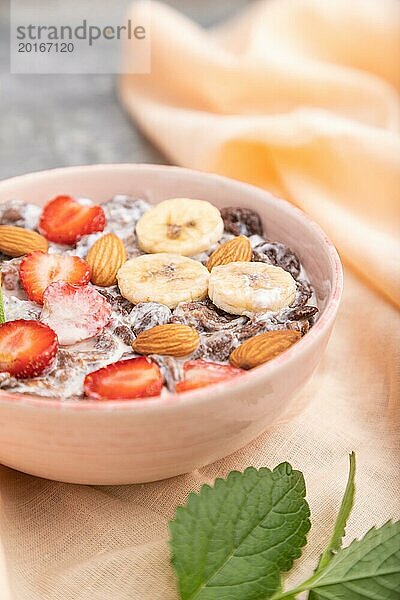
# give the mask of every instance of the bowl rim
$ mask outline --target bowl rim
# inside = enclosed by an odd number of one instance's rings
[[[33,178],[46,179],[50,176],[59,177],[66,173],[75,173],[75,174],[108,170],[114,171],[145,170],[151,171],[184,173],[189,176],[203,177],[217,184],[233,185],[244,194],[249,193],[263,194],[267,202],[276,205],[279,210],[293,215],[316,234],[330,261],[332,272],[332,285],[326,306],[313,326],[297,343],[280,355],[260,366],[245,373],[239,377],[217,383],[212,385],[213,401],[229,393],[229,389],[234,386],[235,390],[244,388],[252,381],[266,379],[272,371],[279,372],[288,367],[298,353],[310,347],[329,330],[335,320],[343,289],[343,268],[336,248],[321,227],[303,211],[288,201],[276,196],[264,189],[245,182],[221,175],[184,167],[146,163],[107,163],[66,167],[38,171],[16,176],[0,181],[0,193],[10,187]],[[168,410],[173,407],[189,407],[194,404],[206,402],[210,392],[209,386],[180,393],[167,393],[159,396],[140,399],[95,401],[88,399],[78,400],[62,399],[0,390],[0,406],[9,403],[43,409],[51,409],[75,411],[89,410],[91,411],[134,410],[138,413],[151,411],[155,409]]]

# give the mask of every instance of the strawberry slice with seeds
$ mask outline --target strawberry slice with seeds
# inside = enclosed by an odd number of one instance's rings
[[[29,378],[39,376],[51,363],[56,355],[58,348],[58,342],[56,333],[48,326],[37,321],[19,319],[21,320],[10,321],[0,325],[0,371],[9,373],[16,378]]]
[[[123,400],[136,399],[159,395],[162,389],[163,384],[163,380],[160,369],[157,364],[145,357],[131,358],[133,359],[122,360],[109,365],[87,375],[84,382],[84,388],[86,396],[96,400]]]
[[[76,199],[69,196],[58,196],[45,205],[39,221],[39,232],[50,241],[61,244],[73,245],[83,236],[91,233],[103,231],[106,222],[105,213],[101,207],[93,204],[89,201]]]
[[[104,296],[91,286],[78,286],[63,282],[56,282],[47,287],[43,296],[44,302],[40,320],[50,326],[57,334],[60,345],[70,345],[95,336],[106,326],[110,319],[112,308]]]
[[[242,375],[245,371],[241,369],[230,366],[198,359],[196,360],[186,362],[184,366],[184,376],[183,380],[177,383],[175,388],[178,393],[203,387]]]
[[[20,265],[19,270],[20,281],[29,299],[39,304],[43,304],[43,294],[47,287],[52,283],[58,281],[63,281],[77,285],[85,285],[90,280],[90,267],[84,260],[76,256],[52,254],[48,254],[41,251],[35,251],[25,256]]]

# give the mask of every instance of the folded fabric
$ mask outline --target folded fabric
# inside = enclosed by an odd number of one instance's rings
[[[150,75],[124,75],[120,81],[120,96],[123,104],[146,134],[173,163],[224,174],[262,186],[295,203],[317,220],[335,241],[345,262],[394,302],[400,304],[400,139],[398,131],[400,120],[400,71],[398,67],[400,40],[400,4],[395,0],[269,0],[252,3],[249,9],[221,27],[205,31],[165,5],[152,2],[151,71]],[[132,6],[131,18],[139,23],[147,4],[138,2]]]

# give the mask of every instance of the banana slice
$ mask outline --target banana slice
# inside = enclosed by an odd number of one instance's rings
[[[176,198],[163,201],[147,212],[139,220],[136,227],[136,232],[139,244],[142,250],[148,253],[158,253],[163,252],[179,254],[186,256],[193,256],[208,249],[220,240],[223,234],[224,226],[220,211],[207,201],[183,198]]]
[[[213,303],[218,307],[232,314],[245,315],[269,311],[277,311],[284,307],[288,306],[294,301],[296,293],[296,283],[292,276],[282,268],[259,262],[233,262],[226,265],[216,266],[211,270],[208,294]]]
[[[179,303],[203,299],[207,296],[209,273],[206,267],[199,262],[180,255],[164,253],[144,255],[130,259],[120,268],[117,275],[118,283],[122,296],[135,304],[142,302],[157,302],[165,305],[172,309],[176,307]]]

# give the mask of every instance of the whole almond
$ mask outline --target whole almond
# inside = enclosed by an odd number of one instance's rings
[[[108,286],[115,285],[117,273],[121,266],[126,262],[127,258],[126,250],[122,241],[114,233],[109,233],[98,239],[90,249],[87,255],[86,260],[91,269],[91,282],[96,285],[104,287]]]
[[[244,236],[238,236],[219,246],[211,255],[208,260],[207,265],[209,272],[213,267],[227,264],[233,262],[247,262],[251,261],[252,255],[252,249],[249,240]]]
[[[41,250],[39,251],[47,252],[48,248],[48,242],[42,235],[32,230],[16,226],[0,225],[0,251],[7,256],[14,257],[19,257],[34,251]]]
[[[200,340],[198,332],[194,329],[186,325],[172,323],[170,324],[158,325],[139,334],[132,344],[133,349],[140,354],[154,354],[176,356],[176,357],[185,356],[192,353],[198,346]]]
[[[232,352],[229,359],[231,366],[238,367],[244,369],[251,369],[267,362],[282,353],[301,338],[300,332],[289,330],[276,330],[263,333],[247,340]]]

